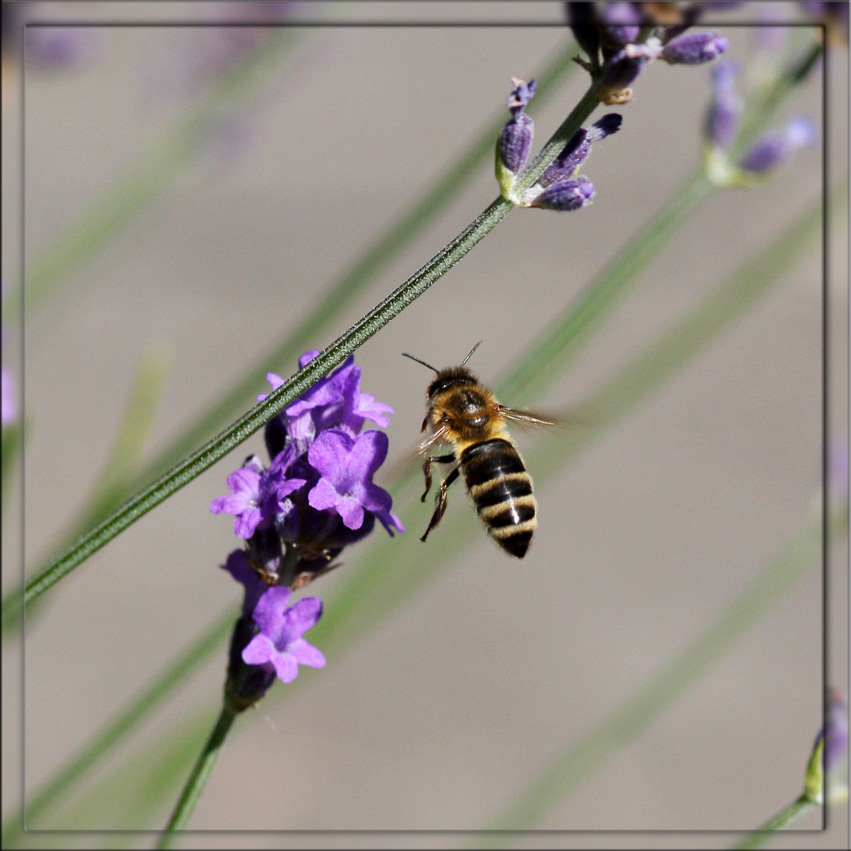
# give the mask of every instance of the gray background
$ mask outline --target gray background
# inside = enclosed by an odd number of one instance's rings
[[[454,554],[423,590],[321,671],[303,670],[284,703],[278,694],[241,718],[190,823],[198,830],[466,830],[478,828],[565,750],[595,729],[711,622],[810,517],[821,480],[821,254],[814,245],[804,262],[732,328],[539,492],[540,526],[528,558],[518,564],[503,556],[482,531]],[[151,437],[149,458],[323,298],[323,291],[450,163],[483,124],[501,113],[512,75],[528,79],[565,42],[563,28],[321,29],[249,119],[195,162],[26,322],[24,403],[32,423],[26,454],[24,521],[27,564],[42,560],[100,474],[142,353],[153,342],[171,361],[169,378]],[[400,357],[407,350],[440,366],[457,361],[481,338],[474,366],[485,381],[504,371],[693,169],[701,153],[700,127],[709,89],[706,71],[655,64],[639,80],[620,133],[596,147],[584,171],[598,189],[593,206],[570,216],[518,210],[432,289],[357,352],[365,391],[393,406],[388,467],[405,462],[417,446],[427,372]],[[813,738],[821,722],[823,581],[816,566],[707,675],[548,814],[539,828],[559,831],[740,830],[754,827],[797,795]],[[217,567],[236,544],[229,518],[210,515],[209,504],[246,453],[266,451],[256,435],[88,561],[48,595],[26,641],[26,787],[46,779],[221,611],[238,601],[238,588]],[[103,28],[89,63],[63,75],[31,74],[26,87],[26,248],[34,256],[153,143],[194,94],[191,56],[209,33],[171,28]],[[583,398],[821,193],[822,154],[812,149],[764,189],[718,191],[704,203],[538,407],[553,411]],[[496,196],[490,162],[439,219],[383,271],[314,345],[322,348],[436,252]],[[219,711],[224,646],[98,775],[137,752],[166,741],[173,724],[206,708],[202,737]],[[724,847],[732,837],[707,833],[685,836],[554,834],[515,837],[518,847],[659,844]],[[174,794],[139,823],[131,789],[116,788],[83,828],[162,826]],[[846,352],[847,275],[841,250],[831,269],[831,352]],[[376,837],[258,834],[226,838],[244,847],[337,843],[374,845]],[[548,107],[532,112],[542,141],[585,91],[578,73]],[[409,532],[397,541],[394,570],[404,571],[430,515],[426,505],[401,517]],[[844,547],[838,544],[830,589],[838,638],[847,618]],[[337,10],[341,18],[416,18],[437,11],[364,5]],[[346,554],[346,567],[309,589],[331,602],[345,572],[359,570],[364,543]],[[844,371],[833,369],[831,429],[847,435]],[[822,122],[818,74],[798,95],[793,109]],[[843,816],[824,834],[793,838],[816,848],[847,842]],[[846,53],[831,66],[837,115],[845,116]],[[445,847],[459,837],[409,835],[379,841]],[[847,662],[843,640],[829,658],[829,681],[842,683]],[[558,22],[558,4],[528,4],[524,19]],[[745,62],[752,41],[730,27],[731,55]],[[4,542],[4,589],[16,582],[12,545]],[[440,13],[488,20],[486,8],[459,5]],[[448,511],[478,523],[460,488]],[[4,761],[4,783],[20,773],[20,748]],[[846,149],[844,116],[830,141],[837,156]],[[215,847],[223,838],[198,835],[186,847]],[[4,648],[4,663],[18,658],[18,643]],[[18,714],[7,688],[8,726]],[[518,433],[522,450],[535,436]],[[818,829],[816,814],[800,827]]]

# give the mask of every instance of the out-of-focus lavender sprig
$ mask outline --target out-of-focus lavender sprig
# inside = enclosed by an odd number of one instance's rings
[[[526,82],[512,77],[513,88],[507,104],[512,116],[504,127],[497,143],[495,172],[503,197],[520,207],[534,207],[559,211],[572,211],[590,204],[595,194],[594,186],[588,178],[579,175],[579,171],[590,155],[592,143],[617,132],[620,128],[622,117],[614,113],[607,114],[588,129],[582,128],[576,132],[553,162],[547,167],[533,186],[519,194],[515,186],[517,177],[529,161],[534,133],[534,121],[524,110],[535,93],[535,81]]]
[[[827,799],[830,804],[848,800],[848,757],[849,735],[848,704],[847,695],[841,690],[834,687],[829,692],[826,710],[825,722],[816,737],[807,769],[805,778],[804,797],[813,803],[822,804]]]
[[[325,665],[320,653],[300,638],[322,615],[319,599],[307,606],[305,600],[288,607],[289,588],[300,588],[335,566],[334,561],[344,548],[370,534],[378,520],[390,535],[405,530],[392,512],[392,497],[372,479],[387,456],[388,440],[383,431],[362,430],[367,419],[384,428],[393,409],[360,390],[361,371],[351,356],[268,422],[265,428],[265,442],[272,461],[267,469],[257,455],[251,456],[226,481],[232,493],[212,500],[211,512],[233,514],[235,535],[245,541],[245,549],[231,553],[225,567],[245,588],[245,605],[232,637],[226,695],[232,710],[238,712],[259,700],[277,676],[285,682],[294,680],[298,664]],[[304,353],[299,362],[302,368],[320,353],[314,350]],[[284,381],[272,372],[266,377],[274,390]]]
[[[741,128],[741,119],[747,98],[740,95],[737,88],[738,66],[730,60],[721,60],[711,71],[713,97],[707,110],[704,126],[706,172],[710,179],[718,186],[752,186],[762,182],[791,160],[794,153],[802,149],[815,146],[818,140],[818,133],[811,119],[801,116],[794,116],[781,127],[770,130],[759,137],[738,157],[732,157],[730,151],[734,146]]]
[[[597,96],[606,105],[627,103],[632,97],[631,85],[649,62],[659,59],[670,64],[696,65],[711,61],[723,53],[728,46],[727,39],[718,32],[685,32],[696,23],[705,9],[714,4],[700,3],[673,4],[617,2],[613,3],[569,2],[567,6],[568,23],[587,58],[575,58],[597,83]]]

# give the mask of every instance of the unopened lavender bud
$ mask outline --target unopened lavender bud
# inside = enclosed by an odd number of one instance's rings
[[[737,133],[743,106],[742,100],[735,90],[735,78],[737,70],[734,64],[728,61],[722,61],[712,67],[711,73],[714,90],[714,98],[707,113],[705,125],[705,136],[717,147],[726,148],[731,144]]]
[[[534,120],[524,112],[514,117],[504,126],[499,140],[498,151],[498,159],[502,166],[514,176],[525,167],[531,151],[534,134]]]
[[[536,89],[536,82],[532,79],[528,84],[517,78],[511,78],[514,88],[508,97],[507,106],[513,116],[505,125],[497,142],[495,168],[496,177],[503,197],[510,198],[516,176],[525,166],[531,151],[534,134],[534,120],[524,112]]]
[[[761,174],[774,170],[787,161],[796,150],[814,145],[817,138],[816,130],[812,122],[806,118],[796,118],[789,121],[783,130],[768,134],[757,141],[743,159],[740,166],[745,171]]]
[[[712,32],[706,33],[690,33],[678,36],[669,41],[663,48],[661,52],[661,58],[670,64],[679,64],[692,65],[701,64],[713,60],[723,53],[728,47],[728,40],[720,33]]]
[[[589,132],[581,127],[571,138],[555,160],[547,167],[538,180],[539,186],[546,187],[558,181],[573,177],[579,168],[585,161],[590,153],[591,145],[587,138]]]
[[[581,176],[577,178],[561,181],[547,187],[531,201],[531,206],[546,209],[560,211],[571,211],[576,210],[591,203],[595,191],[592,182],[585,177]]]
[[[622,122],[622,116],[615,113],[609,113],[594,124],[587,131],[583,128],[576,132],[560,154],[547,168],[541,176],[538,182],[541,186],[545,187],[557,182],[574,176],[586,161],[591,152],[592,142],[598,141],[618,131]]]
[[[605,27],[604,31],[606,40],[615,44],[623,45],[636,42],[640,33],[640,14],[634,3],[626,2],[605,3],[603,17],[605,21]]]

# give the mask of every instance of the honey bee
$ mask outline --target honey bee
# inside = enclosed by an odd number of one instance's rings
[[[532,480],[506,427],[506,419],[541,425],[559,425],[553,421],[501,405],[490,391],[464,366],[482,342],[478,341],[459,366],[440,370],[404,352],[404,355],[436,372],[436,378],[429,384],[426,392],[428,409],[421,430],[431,427],[432,433],[420,446],[419,452],[424,455],[433,445],[444,445],[452,450],[446,454],[427,456],[424,460],[425,490],[421,499],[425,500],[432,486],[432,464],[455,464],[441,484],[435,498],[435,510],[421,541],[438,525],[446,509],[448,488],[462,473],[469,494],[489,534],[508,553],[519,558],[525,557],[537,524],[537,509]]]

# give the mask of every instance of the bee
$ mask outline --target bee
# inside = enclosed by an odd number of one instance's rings
[[[558,423],[501,405],[494,396],[465,365],[481,343],[480,340],[458,366],[440,370],[404,352],[405,356],[433,370],[437,377],[427,387],[427,411],[421,431],[431,427],[432,434],[420,444],[419,452],[424,455],[434,445],[445,445],[452,450],[445,454],[427,456],[424,461],[425,490],[421,498],[424,502],[432,486],[432,465],[437,464],[455,464],[441,484],[435,498],[435,510],[421,541],[437,526],[446,510],[448,488],[462,474],[469,494],[490,536],[508,553],[518,558],[525,556],[537,525],[537,509],[532,480],[506,427],[506,419],[541,425],[558,425]]]

